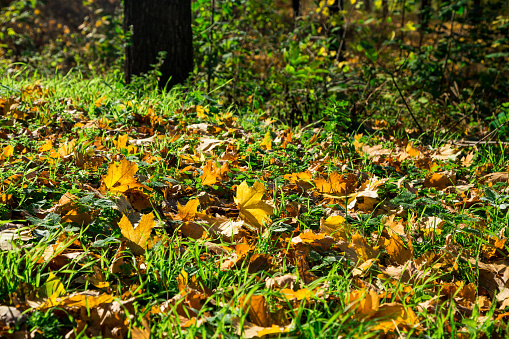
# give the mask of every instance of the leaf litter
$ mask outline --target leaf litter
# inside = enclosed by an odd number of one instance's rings
[[[120,125],[106,118],[88,119],[85,109],[75,108],[76,116],[43,123],[38,97],[50,98],[53,92],[37,85],[22,90],[30,96],[0,98],[2,117],[14,120],[14,128],[2,128],[1,247],[4,260],[13,253],[34,272],[40,272],[40,280],[19,277],[10,283],[2,282],[0,313],[0,335],[27,332],[27,318],[36,312],[50,312],[55,317],[63,317],[61,310],[73,316],[63,334],[112,337],[148,337],[157,319],[173,319],[164,334],[201,329],[214,332],[220,318],[227,332],[249,338],[299,333],[308,311],[335,308],[342,322],[366,323],[364,333],[373,332],[388,339],[404,333],[423,334],[433,330],[438,317],[451,336],[453,322],[462,326],[455,334],[467,336],[471,327],[488,323],[504,332],[509,314],[509,267],[507,233],[507,164],[480,163],[480,156],[449,143],[435,149],[381,132],[371,136],[355,135],[338,140],[318,127],[305,137],[301,131],[278,126],[263,116],[246,128],[233,114],[214,115],[201,106],[179,107],[170,114],[143,100],[134,114],[135,123]],[[103,100],[94,101],[94,107],[108,109]],[[13,137],[22,134],[28,136],[24,143]],[[25,198],[26,190],[41,198]],[[136,106],[126,101],[122,107]],[[81,101],[73,97],[68,103]]]

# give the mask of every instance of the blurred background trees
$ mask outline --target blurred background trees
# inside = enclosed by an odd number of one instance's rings
[[[509,88],[509,8],[504,0],[302,0],[298,1],[280,0],[192,0],[191,4],[194,68],[186,86],[191,90],[205,90],[211,107],[230,104],[241,110],[247,104],[264,114],[290,124],[306,124],[322,119],[340,119],[355,127],[367,118],[376,118],[398,127],[401,123],[417,127],[411,114],[425,127],[439,127],[445,131],[478,134],[495,130],[497,135],[504,138]],[[135,40],[124,27],[123,3],[118,0],[74,1],[3,1],[0,16],[0,52],[3,64],[12,71],[23,66],[11,64],[16,61],[39,73],[79,71],[85,76],[94,76],[110,72],[123,76],[126,52]],[[149,43],[151,54],[167,48],[166,59],[144,62],[154,66],[138,70],[132,74],[146,73],[147,79],[169,79],[165,67],[171,65],[175,50]],[[160,28],[162,33],[173,20],[157,13],[160,17],[152,29]],[[189,47],[189,37],[178,51]],[[132,20],[141,19],[134,10]],[[178,68],[187,72],[189,65]]]

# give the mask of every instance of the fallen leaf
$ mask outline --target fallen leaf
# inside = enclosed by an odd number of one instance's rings
[[[224,179],[229,169],[228,162],[224,162],[220,168],[217,168],[215,161],[209,160],[203,169],[203,173],[200,177],[202,185],[207,186],[211,186],[215,185],[219,181]]]
[[[129,161],[125,159],[122,159],[119,164],[111,163],[108,168],[106,176],[103,176],[103,181],[106,188],[111,191],[118,192],[124,192],[131,188],[142,187],[151,190],[151,189],[142,184],[138,183],[134,176],[138,170],[138,166],[136,163]]]
[[[377,311],[379,308],[379,302],[380,300],[378,295],[375,291],[371,290],[368,291],[364,289],[362,290],[357,290],[350,292],[349,299],[351,308],[355,309],[356,314],[362,316],[362,317],[370,315]]]
[[[128,245],[131,249],[136,255],[140,255],[145,253],[145,250],[149,249],[156,243],[155,239],[151,239],[151,232],[155,224],[154,215],[151,211],[151,213],[142,215],[141,219],[139,223],[135,229],[128,218],[124,215],[120,221],[119,225],[122,234],[125,238],[129,240]]]
[[[386,226],[392,231],[400,235],[405,235],[405,225],[402,219],[395,221],[396,216],[397,215],[393,214],[388,217],[384,217],[381,222]]]
[[[5,229],[0,232],[0,250],[5,251],[12,251],[16,246],[16,242],[19,241],[25,242],[30,240],[33,238],[30,234],[30,230],[10,229]]]
[[[213,139],[205,137],[201,137],[203,138],[200,138],[200,143],[197,147],[196,150],[199,152],[208,153],[212,152],[214,148],[220,145],[225,141],[223,140]]]
[[[329,235],[335,239],[342,239],[347,240],[347,234],[350,233],[350,227],[346,223],[346,219],[338,214],[333,216],[329,216],[325,221],[322,217],[320,220],[320,232],[322,232]]]
[[[456,185],[456,174],[451,171],[443,171],[445,172],[434,173],[427,175],[424,182],[424,186],[429,188],[433,187],[439,190],[442,190],[452,185]]]
[[[263,182],[255,182],[252,187],[249,187],[246,180],[237,187],[237,193],[235,199],[234,199],[239,209],[239,217],[255,227],[260,228],[264,222],[270,222],[270,216],[273,212],[273,207],[261,200],[265,193],[265,188]]]
[[[13,327],[17,325],[19,326],[27,321],[29,317],[29,314],[23,312],[25,311],[13,306],[0,305],[0,327],[4,328],[7,327]],[[2,332],[0,329],[0,333]]]
[[[397,233],[393,233],[390,238],[385,240],[385,244],[384,246],[392,261],[393,262],[402,265],[413,258],[413,250],[411,241],[409,241],[407,247]]]
[[[375,249],[368,245],[367,241],[359,234],[361,233],[355,233],[353,237],[352,238],[351,244],[350,246],[354,249],[358,256],[360,261],[362,262],[366,261],[370,259],[374,259],[378,257],[379,251]]]
[[[181,220],[186,221],[194,219],[197,213],[197,209],[200,203],[199,199],[192,199],[187,202],[185,206],[182,206],[179,202],[177,206],[178,210],[178,216],[179,216]]]
[[[391,303],[387,303],[380,305],[378,311],[374,313],[371,317],[371,319],[376,319],[381,322],[374,328],[383,330],[386,332],[390,331],[396,328],[400,325],[406,325],[410,326],[414,325],[418,323],[418,319],[416,315],[409,306],[406,306],[400,303],[395,302]]]
[[[105,303],[109,303],[113,302],[113,296],[106,293],[100,294],[96,291],[92,291],[88,291],[80,292],[70,295],[62,300],[61,304],[67,307],[73,308],[75,307],[79,308],[83,307],[88,308],[94,308],[101,304]]]
[[[482,177],[482,181],[483,181],[489,184],[493,184],[499,182],[507,183],[509,176],[508,177],[508,172],[497,172],[495,173],[491,173],[486,175]]]
[[[241,325],[239,318],[232,318],[232,325],[236,330],[236,334],[240,336],[247,339],[256,338],[260,338],[267,335],[273,334],[277,334],[286,333],[290,331],[291,325],[279,326],[274,324],[270,327],[266,327],[258,326],[250,322],[244,320]]]

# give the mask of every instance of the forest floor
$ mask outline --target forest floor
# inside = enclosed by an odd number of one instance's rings
[[[279,337],[503,337],[508,335],[509,302],[508,217],[508,161],[505,143],[472,143],[435,139],[427,143],[409,137],[404,128],[389,130],[384,122],[373,119],[367,122],[374,132],[369,135],[339,133],[333,120],[291,128],[253,109],[239,115],[220,105],[209,107],[193,103],[179,89],[162,94],[154,90],[141,97],[109,79],[84,80],[74,75],[43,81],[31,81],[8,77],[2,78],[0,88],[1,187],[0,196],[0,336],[16,338],[88,337],[92,336],[148,338],[150,333],[170,337],[210,336],[255,338],[269,335]]]

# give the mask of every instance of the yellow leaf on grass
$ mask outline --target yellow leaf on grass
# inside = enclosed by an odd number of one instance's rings
[[[229,169],[228,163],[224,162],[220,168],[217,168],[215,161],[209,160],[205,167],[204,167],[202,176],[200,177],[202,185],[209,186],[215,185],[219,181],[223,179],[226,173]]]
[[[257,335],[260,337],[271,334],[273,334],[281,333],[285,330],[280,330],[282,329],[278,326],[274,324],[273,326],[269,328],[265,328],[257,332]]]
[[[66,294],[66,291],[64,286],[60,279],[51,272],[50,272],[47,280],[46,283],[41,286],[39,290],[39,294],[43,297],[52,297],[50,296],[58,297],[62,296]]]
[[[142,327],[133,327],[131,331],[131,335],[133,339],[150,339],[151,335],[150,331],[150,327],[140,328]]]
[[[139,168],[136,163],[129,161],[123,158],[118,165],[114,163],[110,164],[108,168],[106,176],[103,176],[103,182],[107,189],[111,191],[124,192],[131,188],[138,187],[143,187],[151,191],[151,189],[137,182],[136,178],[134,176]]]
[[[405,246],[404,242],[403,242],[398,234],[393,233],[390,239],[385,240],[385,248],[390,257],[392,261],[400,265],[402,265],[413,258],[413,250],[411,241],[408,242],[408,246]]]
[[[207,117],[206,114],[207,113],[209,112],[209,109],[205,108],[202,106],[196,106],[196,109],[197,117],[201,119],[205,119]]]
[[[45,303],[38,307],[41,309],[46,309],[58,305],[57,298],[63,296],[67,293],[63,284],[59,278],[52,273],[50,273],[46,282],[46,283],[39,288],[39,293],[41,297],[47,297]]]
[[[406,147],[406,153],[411,156],[414,157],[419,157],[419,156],[421,153],[418,149],[414,148],[412,144],[408,143]]]
[[[45,152],[51,150],[53,147],[53,142],[50,140],[46,140],[44,144],[39,147],[38,151],[41,152]]]
[[[426,176],[424,186],[429,188],[433,187],[439,190],[442,190],[450,186],[456,185],[456,174],[451,171],[445,171],[443,172],[430,174]]]
[[[379,253],[379,251],[371,247],[362,236],[358,233],[356,233],[352,238],[351,244],[350,246],[354,249],[358,256],[361,262],[364,262],[370,259],[373,259],[377,257]]]
[[[268,221],[270,220],[269,216],[273,214],[273,207],[261,200],[265,192],[265,188],[263,182],[255,182],[252,187],[249,187],[246,180],[237,187],[237,193],[235,199],[234,199],[239,209],[239,215],[241,219],[256,227],[261,227],[264,221]]]
[[[132,145],[129,145],[128,143],[129,139],[129,135],[127,134],[123,135],[118,137],[118,141],[113,140],[113,142],[118,151],[122,151],[122,149],[126,149],[128,153],[136,153],[137,151],[137,147]]]
[[[67,156],[73,153],[74,149],[76,145],[76,141],[74,139],[72,140],[64,143],[59,147],[58,152],[58,153],[62,158]]]
[[[130,247],[134,254],[139,255],[143,254],[147,248],[148,250],[154,245],[155,241],[151,239],[151,232],[155,224],[154,215],[151,211],[151,213],[143,215],[137,227],[133,229],[133,227],[127,216],[123,215],[122,219],[120,220],[119,225],[122,235],[129,240],[128,246]]]
[[[291,289],[286,288],[281,290],[280,291],[286,299],[291,300],[295,300],[299,301],[304,299],[308,300],[313,296],[313,292],[305,288],[294,291]]]
[[[186,290],[189,280],[188,277],[188,273],[184,270],[183,269],[177,278],[177,280],[178,290],[181,292]]]
[[[104,293],[99,295],[88,295],[84,292],[81,294],[72,295],[62,300],[62,304],[68,307],[85,307],[91,309],[96,307],[101,304],[105,303],[109,303],[113,302],[113,296],[109,294]]]
[[[381,320],[375,328],[384,330],[385,332],[393,330],[400,325],[413,325],[417,323],[418,319],[416,315],[409,306],[406,306],[400,303],[396,302],[392,303],[381,304],[378,310],[371,318]]]
[[[8,145],[4,147],[1,156],[0,154],[0,159],[3,160],[8,158],[12,156],[14,152],[14,147],[10,145]]]
[[[272,150],[272,144],[270,131],[267,131],[261,144],[260,145],[261,148],[265,150]]]
[[[355,290],[350,293],[350,302],[355,309],[356,314],[364,316],[372,314],[377,311],[378,311],[380,298],[376,292],[372,290],[367,291],[365,290]]]
[[[179,202],[177,206],[179,217],[184,221],[190,220],[194,218],[197,213],[197,209],[200,203],[199,199],[192,199],[187,202],[185,206],[182,206]]]
[[[338,240],[339,238],[346,239],[347,235],[350,231],[350,227],[345,223],[346,219],[339,215],[333,215],[324,220],[323,217],[320,221],[320,232],[322,232],[333,237],[334,239]]]

